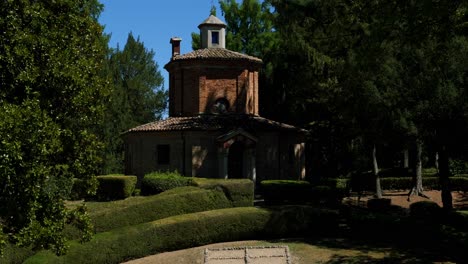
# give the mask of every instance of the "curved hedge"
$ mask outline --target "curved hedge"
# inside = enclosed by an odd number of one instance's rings
[[[210,189],[221,189],[229,200],[231,201],[233,207],[240,207],[253,206],[254,202],[254,184],[252,180],[246,179],[220,179],[198,178],[193,178],[195,185],[201,188]]]
[[[128,203],[117,201],[112,203],[107,210],[101,210],[90,214],[96,233],[101,232],[108,231],[115,228],[143,223],[156,220],[175,215],[232,207],[230,202],[226,197],[222,191],[201,189],[196,187],[179,187],[159,195],[144,197],[139,197],[130,207]]]
[[[338,226],[328,225],[324,227],[320,225],[321,215],[325,221],[330,222],[331,218],[338,219],[338,213],[333,211],[320,210],[310,207],[289,207],[285,210],[272,210],[249,207],[242,207],[209,211],[171,217],[147,223],[118,229],[108,232],[97,234],[92,241],[82,244],[75,242],[70,243],[70,248],[67,254],[59,257],[48,251],[42,251],[29,259],[24,263],[118,263],[128,260],[142,257],[161,252],[180,249],[219,242],[251,239],[270,238],[289,233],[287,226],[297,226],[293,233],[302,233],[303,228],[317,230],[334,229]],[[281,228],[275,226],[281,224]],[[280,217],[286,215],[290,217]],[[303,218],[298,218],[299,214]]]
[[[176,172],[155,172],[146,174],[142,180],[141,185],[141,195],[153,195],[158,194],[163,192],[177,187],[190,186],[194,185],[193,179],[190,177],[186,177],[181,175]]]

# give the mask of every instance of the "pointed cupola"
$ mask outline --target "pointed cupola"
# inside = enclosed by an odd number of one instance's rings
[[[200,29],[201,49],[210,48],[225,48],[225,32],[226,24],[214,15],[210,15],[206,20],[201,23],[198,27]]]

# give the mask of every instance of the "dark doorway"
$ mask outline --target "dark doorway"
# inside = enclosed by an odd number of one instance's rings
[[[229,149],[228,160],[228,178],[243,178],[243,156],[244,148],[243,144],[237,141],[231,145]]]

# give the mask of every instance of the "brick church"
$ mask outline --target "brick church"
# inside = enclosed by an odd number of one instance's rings
[[[125,146],[125,174],[130,175],[137,175],[140,179],[147,173],[155,171],[177,171],[185,176],[215,178],[248,178],[258,183],[265,179],[301,179],[305,177],[305,131],[293,126],[273,121],[259,116],[258,77],[262,63],[261,59],[225,49],[225,23],[212,15],[199,25],[201,42],[201,49],[185,54],[180,53],[181,38],[171,38],[172,58],[164,67],[169,73],[169,117],[165,120],[152,122],[130,129],[124,134]]]

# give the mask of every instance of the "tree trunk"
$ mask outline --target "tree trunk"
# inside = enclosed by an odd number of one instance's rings
[[[449,211],[453,209],[452,198],[449,181],[450,174],[448,153],[445,147],[446,146],[441,146],[440,150],[439,151],[439,176],[441,188],[441,195],[443,207],[445,210]]]
[[[403,158],[403,168],[405,168],[405,169],[409,168],[409,151],[407,147],[403,152],[404,157]]]
[[[408,199],[406,200],[410,201],[410,196],[415,195],[421,196],[425,198],[430,198],[423,193],[422,176],[422,158],[421,160],[422,152],[422,141],[420,140],[416,140],[416,152],[415,167],[415,171],[412,177],[413,177],[412,181],[413,185],[409,193],[408,194]]]
[[[372,153],[373,168],[373,172],[376,182],[376,192],[375,194],[376,198],[380,198],[379,199],[383,197],[382,192],[380,181],[379,170],[377,160],[376,150],[376,146],[374,143]]]
[[[439,170],[439,154],[437,151],[435,154],[435,165],[434,163],[437,172],[438,174],[440,173]]]

